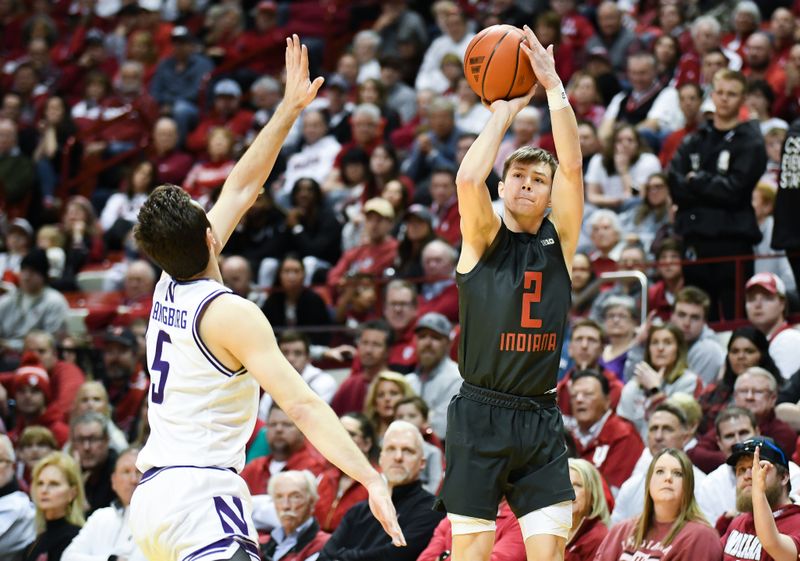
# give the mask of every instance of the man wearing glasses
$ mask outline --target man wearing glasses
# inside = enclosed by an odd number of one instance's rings
[[[87,515],[100,508],[109,506],[116,497],[111,484],[111,477],[117,457],[117,453],[110,449],[107,427],[109,419],[98,412],[87,412],[72,421],[70,428],[70,445],[73,456],[78,460],[84,477],[84,487],[89,508]]]
[[[733,446],[731,455],[727,460],[727,464],[733,466],[736,476],[736,508],[741,514],[731,520],[721,540],[723,548],[723,561],[746,559],[769,561],[774,560],[763,548],[756,531],[753,515],[753,498],[752,494],[753,476],[753,457],[757,447],[760,451],[760,460],[770,462],[774,467],[766,476],[765,494],[779,532],[791,536],[800,536],[800,505],[793,504],[789,498],[791,487],[787,457],[783,450],[770,438],[762,437],[755,437]],[[722,530],[722,518],[717,525],[718,530]]]
[[[777,379],[768,371],[759,367],[751,367],[745,371],[736,379],[734,387],[734,405],[749,411],[754,415],[759,434],[772,438],[791,457],[795,450],[797,434],[789,425],[776,417],[775,408],[777,397]],[[688,454],[694,465],[709,473],[725,462],[726,456],[719,448],[716,431],[713,427],[699,440],[697,445]]]

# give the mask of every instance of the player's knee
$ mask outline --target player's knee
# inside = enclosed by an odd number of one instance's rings
[[[527,555],[529,561],[559,560],[563,559],[565,546],[572,522],[572,501],[565,501],[529,513],[519,519],[520,526],[525,544]]]

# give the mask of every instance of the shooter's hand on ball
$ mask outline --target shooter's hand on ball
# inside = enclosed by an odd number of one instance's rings
[[[526,42],[521,43],[521,47],[528,56],[531,62],[534,73],[538,81],[542,86],[546,90],[557,87],[562,83],[556,71],[552,45],[545,49],[533,32],[526,24],[523,28],[526,38]]]

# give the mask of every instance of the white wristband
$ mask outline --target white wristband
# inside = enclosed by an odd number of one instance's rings
[[[566,93],[563,84],[559,83],[559,85],[555,87],[546,90],[549,108],[550,112],[562,109],[569,106],[569,101]]]

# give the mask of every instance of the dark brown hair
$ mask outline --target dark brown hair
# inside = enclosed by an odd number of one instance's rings
[[[134,233],[138,246],[166,272],[175,279],[182,280],[188,279],[202,272],[208,264],[209,250],[206,241],[206,230],[211,227],[204,210],[184,191],[179,187],[171,184],[165,184],[156,188],[150,195],[140,211]]]
[[[540,162],[548,164],[551,170],[551,180],[555,175],[557,167],[557,162],[553,155],[548,151],[541,148],[535,148],[527,145],[519,148],[506,158],[503,168],[502,180],[505,181],[507,173],[511,166],[516,163],[527,165]]]

